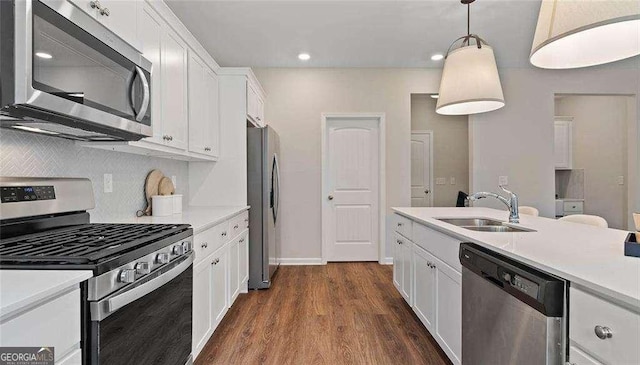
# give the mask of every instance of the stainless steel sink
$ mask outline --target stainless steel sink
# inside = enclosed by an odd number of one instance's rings
[[[464,227],[475,226],[473,227],[484,226],[502,226],[503,222],[496,220],[489,219],[483,218],[439,218],[440,221],[451,224],[457,226]]]
[[[461,227],[472,231],[489,232],[499,232],[512,233],[529,232],[533,232],[533,230],[517,228],[509,226],[503,226],[463,226]]]
[[[485,218],[438,218],[438,220],[469,230],[483,232],[496,232],[511,233],[532,232],[536,231],[524,228],[510,226],[503,224],[506,222]]]

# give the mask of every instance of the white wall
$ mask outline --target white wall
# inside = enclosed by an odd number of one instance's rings
[[[410,152],[411,94],[437,93],[441,71],[432,69],[318,69],[308,68],[286,69],[269,68],[253,70],[269,96],[266,106],[266,120],[280,133],[282,161],[282,257],[287,258],[321,258],[321,180],[320,117],[323,112],[386,112],[386,197],[387,207],[410,205]],[[554,216],[554,183],[553,136],[554,93],[616,93],[637,94],[640,90],[638,69],[615,69],[606,67],[569,71],[551,71],[532,69],[509,69],[501,72],[507,106],[499,111],[470,117],[472,181],[471,191],[496,190],[499,175],[509,175],[511,188],[521,195],[521,203],[538,207],[543,215]],[[387,238],[392,232],[387,221]],[[386,256],[391,256],[389,245]],[[640,208],[640,199],[636,197],[637,204]]]
[[[640,73],[637,68],[615,69],[611,66],[605,67],[556,71],[533,69],[511,69],[502,71],[502,80],[506,103],[504,108],[495,112],[475,116],[471,116],[473,145],[472,152],[473,159],[472,190],[495,190],[498,183],[498,176],[505,175],[509,177],[509,186],[520,195],[520,204],[536,206],[543,216],[554,217],[554,194],[555,188],[553,154],[553,133],[554,93],[575,94],[638,94],[640,90]],[[500,203],[484,200],[481,204],[500,207]],[[636,197],[636,206],[639,207],[640,202]],[[634,101],[638,106],[638,98]],[[638,182],[630,182],[637,186]]]
[[[567,95],[555,100],[556,115],[573,116],[573,168],[578,169],[584,169],[585,193],[585,213],[598,215],[604,217],[612,228],[627,229],[628,217],[628,184],[629,180],[628,145],[634,142],[634,137],[629,132],[630,125],[636,122],[629,117],[636,115],[628,107],[629,96],[583,95]],[[624,176],[625,185],[619,185],[617,181],[618,176]],[[635,162],[632,154],[630,158]]]
[[[426,94],[412,94],[411,99],[411,130],[433,130],[433,177],[434,185],[430,187],[433,194],[433,207],[456,207],[457,195],[460,190],[469,193],[469,143],[468,139],[469,133],[468,122],[469,118],[465,116],[446,116],[435,113],[437,100]],[[446,185],[440,185],[435,184],[436,178],[446,178]],[[456,181],[455,185],[450,184],[450,177],[454,177]]]

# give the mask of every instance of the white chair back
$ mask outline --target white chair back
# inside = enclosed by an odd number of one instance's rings
[[[534,207],[526,206],[519,206],[519,213],[532,216],[539,216],[539,210]]]
[[[595,226],[604,228],[608,228],[608,224],[606,220],[600,216],[590,215],[577,214],[575,215],[570,215],[562,217],[559,220],[563,221],[583,224]]]

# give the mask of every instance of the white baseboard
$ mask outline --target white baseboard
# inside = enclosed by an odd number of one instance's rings
[[[280,258],[280,264],[284,266],[303,265],[322,265],[322,259],[320,258]]]
[[[380,264],[385,265],[392,265],[393,263],[393,257],[385,257],[387,258],[383,258],[380,262]]]

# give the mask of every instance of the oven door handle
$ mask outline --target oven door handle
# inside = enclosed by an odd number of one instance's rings
[[[169,264],[174,266],[169,270],[146,282],[133,288],[90,304],[91,321],[101,321],[121,308],[154,291],[174,279],[188,269],[194,261],[194,254],[192,251],[185,259]]]

